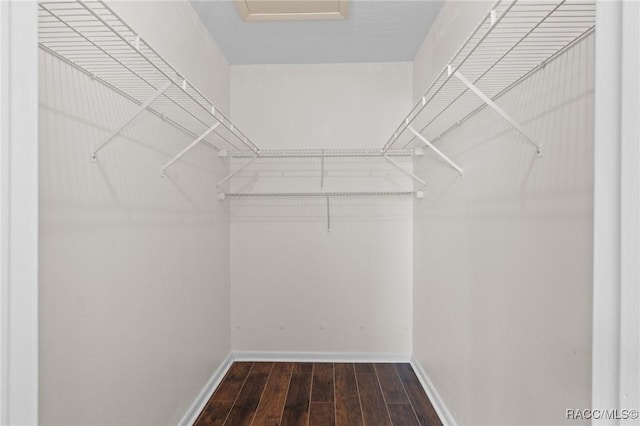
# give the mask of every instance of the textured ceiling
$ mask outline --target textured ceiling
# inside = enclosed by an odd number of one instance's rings
[[[243,22],[233,2],[229,0],[215,1],[191,0],[193,6],[231,64],[253,64],[375,62],[409,61],[413,59],[442,5],[442,0],[416,1],[352,0],[349,4],[349,16],[347,20],[327,21],[276,22]]]

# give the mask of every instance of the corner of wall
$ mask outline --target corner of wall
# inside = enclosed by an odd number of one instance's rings
[[[436,389],[420,362],[416,358],[412,356],[410,363],[427,395],[444,426],[457,426],[455,419]]]
[[[229,353],[221,364],[211,376],[192,404],[178,423],[179,426],[186,426],[194,424],[217,388],[225,376],[234,361],[232,353]]]

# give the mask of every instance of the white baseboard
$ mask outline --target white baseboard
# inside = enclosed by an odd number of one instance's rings
[[[433,406],[444,426],[458,426],[452,414],[447,407],[442,399],[420,363],[415,357],[411,357],[410,363],[412,367],[423,387]]]
[[[380,363],[395,362],[409,362],[411,358],[410,354],[384,353],[353,353],[331,352],[281,352],[275,351],[271,352],[259,351],[233,351],[233,357],[234,361],[270,361],[293,362],[375,362]]]
[[[234,360],[231,352],[223,361],[216,371],[212,375],[188,410],[186,412],[178,424],[181,426],[189,426],[193,425],[209,400],[213,393],[224,377]]]

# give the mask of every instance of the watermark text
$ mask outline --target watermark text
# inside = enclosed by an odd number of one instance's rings
[[[570,420],[618,420],[639,419],[639,411],[632,409],[566,409],[566,418]]]

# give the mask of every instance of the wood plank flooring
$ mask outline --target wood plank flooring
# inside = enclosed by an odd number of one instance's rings
[[[433,407],[409,364],[331,363],[282,363],[260,362],[234,362],[223,380],[196,421],[195,426],[228,425],[281,426],[438,426],[442,425]]]

